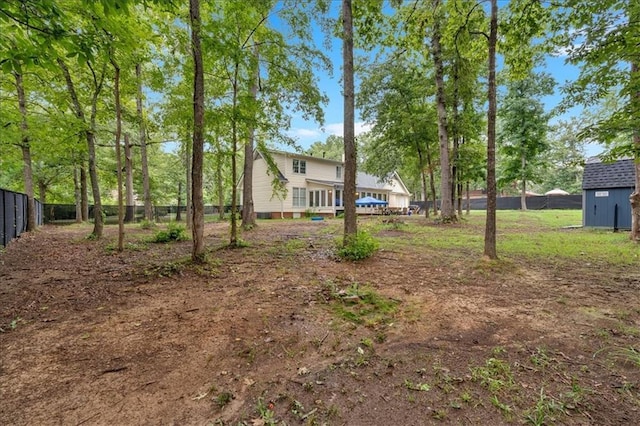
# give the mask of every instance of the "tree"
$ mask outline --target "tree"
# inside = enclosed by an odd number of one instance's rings
[[[190,0],[191,45],[194,67],[193,90],[193,143],[192,166],[192,219],[193,227],[192,232],[193,242],[192,261],[197,262],[205,262],[204,229],[203,173],[204,129],[204,75],[201,42],[201,29],[200,6],[199,0]]]
[[[539,98],[553,93],[554,80],[547,74],[530,72],[528,76],[522,79],[509,81],[507,85],[507,93],[501,106],[501,128],[498,141],[502,155],[502,163],[503,169],[500,183],[521,182],[521,207],[523,211],[527,210],[526,199],[527,181],[536,182],[540,180],[544,165],[544,154],[548,148],[546,136],[548,124],[549,114],[545,113],[543,105]]]
[[[431,52],[434,64],[436,92],[436,108],[438,116],[438,133],[440,152],[441,190],[440,192],[441,200],[441,216],[444,222],[456,221],[456,217],[451,192],[451,173],[449,157],[449,134],[447,114],[447,107],[445,98],[444,77],[444,67],[442,55],[440,19],[439,10],[441,6],[440,0],[433,0],[433,7],[435,11],[432,29],[431,40]]]
[[[552,40],[559,49],[567,55],[566,62],[580,66],[580,73],[577,79],[563,88],[566,95],[565,107],[577,104],[589,107],[597,104],[612,95],[618,100],[617,105],[600,116],[598,120],[586,126],[580,134],[582,138],[610,144],[610,154],[614,157],[630,156],[634,158],[636,186],[629,199],[632,209],[632,223],[630,237],[636,243],[640,242],[640,126],[640,52],[638,45],[640,14],[640,3],[636,1],[605,0],[594,2],[583,0],[568,0],[555,7],[556,18],[554,22],[555,36]],[[611,143],[622,136],[627,138],[627,142],[619,145]]]
[[[355,125],[355,103],[353,45],[353,25],[351,0],[342,0],[342,30],[343,44],[342,48],[343,58],[343,87],[344,109],[344,126],[343,131],[345,163],[344,168],[344,203],[345,207],[343,244],[346,248],[357,235],[357,223],[355,199],[356,187],[356,169],[357,165],[356,158]]]
[[[344,153],[344,141],[342,136],[334,135],[329,135],[324,142],[317,141],[312,143],[306,151],[307,155],[338,161],[342,161]]]
[[[488,84],[488,108],[487,131],[487,176],[486,180],[487,188],[487,203],[485,229],[484,244],[484,256],[489,259],[497,259],[496,236],[496,180],[495,176],[496,140],[496,117],[497,113],[496,98],[496,53],[498,21],[498,9],[497,0],[491,0],[490,25],[490,30],[488,38],[489,55],[488,60],[488,69],[489,73]]]
[[[573,194],[581,194],[583,168],[585,153],[584,148],[584,144],[577,136],[582,125],[575,117],[568,121],[560,120],[554,125],[550,127],[548,134],[549,149],[545,154],[545,158],[544,163],[549,167],[548,171],[544,176],[541,183],[542,189],[545,192],[555,188],[560,188]]]

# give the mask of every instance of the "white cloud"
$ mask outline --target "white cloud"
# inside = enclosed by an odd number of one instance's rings
[[[289,136],[293,137],[308,138],[312,138],[321,136],[322,132],[318,129],[297,128],[293,128],[295,129],[292,129],[287,132]]]
[[[327,133],[331,135],[343,136],[343,131],[344,123],[332,123],[324,126],[324,133]],[[355,135],[357,136],[363,133],[370,131],[372,127],[371,125],[363,122],[355,122]]]

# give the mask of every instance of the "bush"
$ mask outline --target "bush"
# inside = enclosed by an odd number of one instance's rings
[[[146,230],[148,230],[156,228],[156,224],[152,221],[150,221],[145,219],[140,222],[140,228]]]
[[[180,241],[187,240],[188,238],[185,232],[185,228],[184,227],[172,222],[167,225],[167,230],[162,230],[156,233],[154,237],[153,242],[160,243],[166,243],[172,241]]]
[[[346,246],[339,247],[336,254],[343,259],[355,261],[365,259],[373,255],[378,249],[378,243],[371,235],[364,231],[359,231],[355,237],[350,240]]]

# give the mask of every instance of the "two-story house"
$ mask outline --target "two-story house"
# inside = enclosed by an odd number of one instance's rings
[[[294,218],[301,217],[308,212],[318,216],[334,216],[344,210],[344,166],[343,162],[313,156],[277,151],[269,151],[278,171],[270,170],[263,154],[256,150],[254,154],[253,181],[253,192],[254,210],[259,218]],[[371,196],[387,202],[390,209],[403,209],[408,207],[411,195],[396,172],[383,181],[374,176],[358,171],[356,179],[356,198]],[[274,172],[286,191],[274,193],[272,184]],[[366,208],[359,208],[364,212]]]

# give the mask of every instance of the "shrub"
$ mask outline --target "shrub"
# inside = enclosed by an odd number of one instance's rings
[[[336,254],[343,259],[355,261],[365,259],[373,255],[378,249],[378,243],[371,235],[364,231],[360,231],[350,240],[346,246],[339,247]]]
[[[156,228],[156,224],[152,221],[150,221],[145,219],[140,222],[140,228],[146,230],[148,230]]]
[[[187,240],[188,238],[185,232],[185,228],[184,227],[172,222],[167,225],[167,230],[162,230],[156,233],[153,239],[153,242],[160,243],[166,243],[172,241],[180,241]]]

